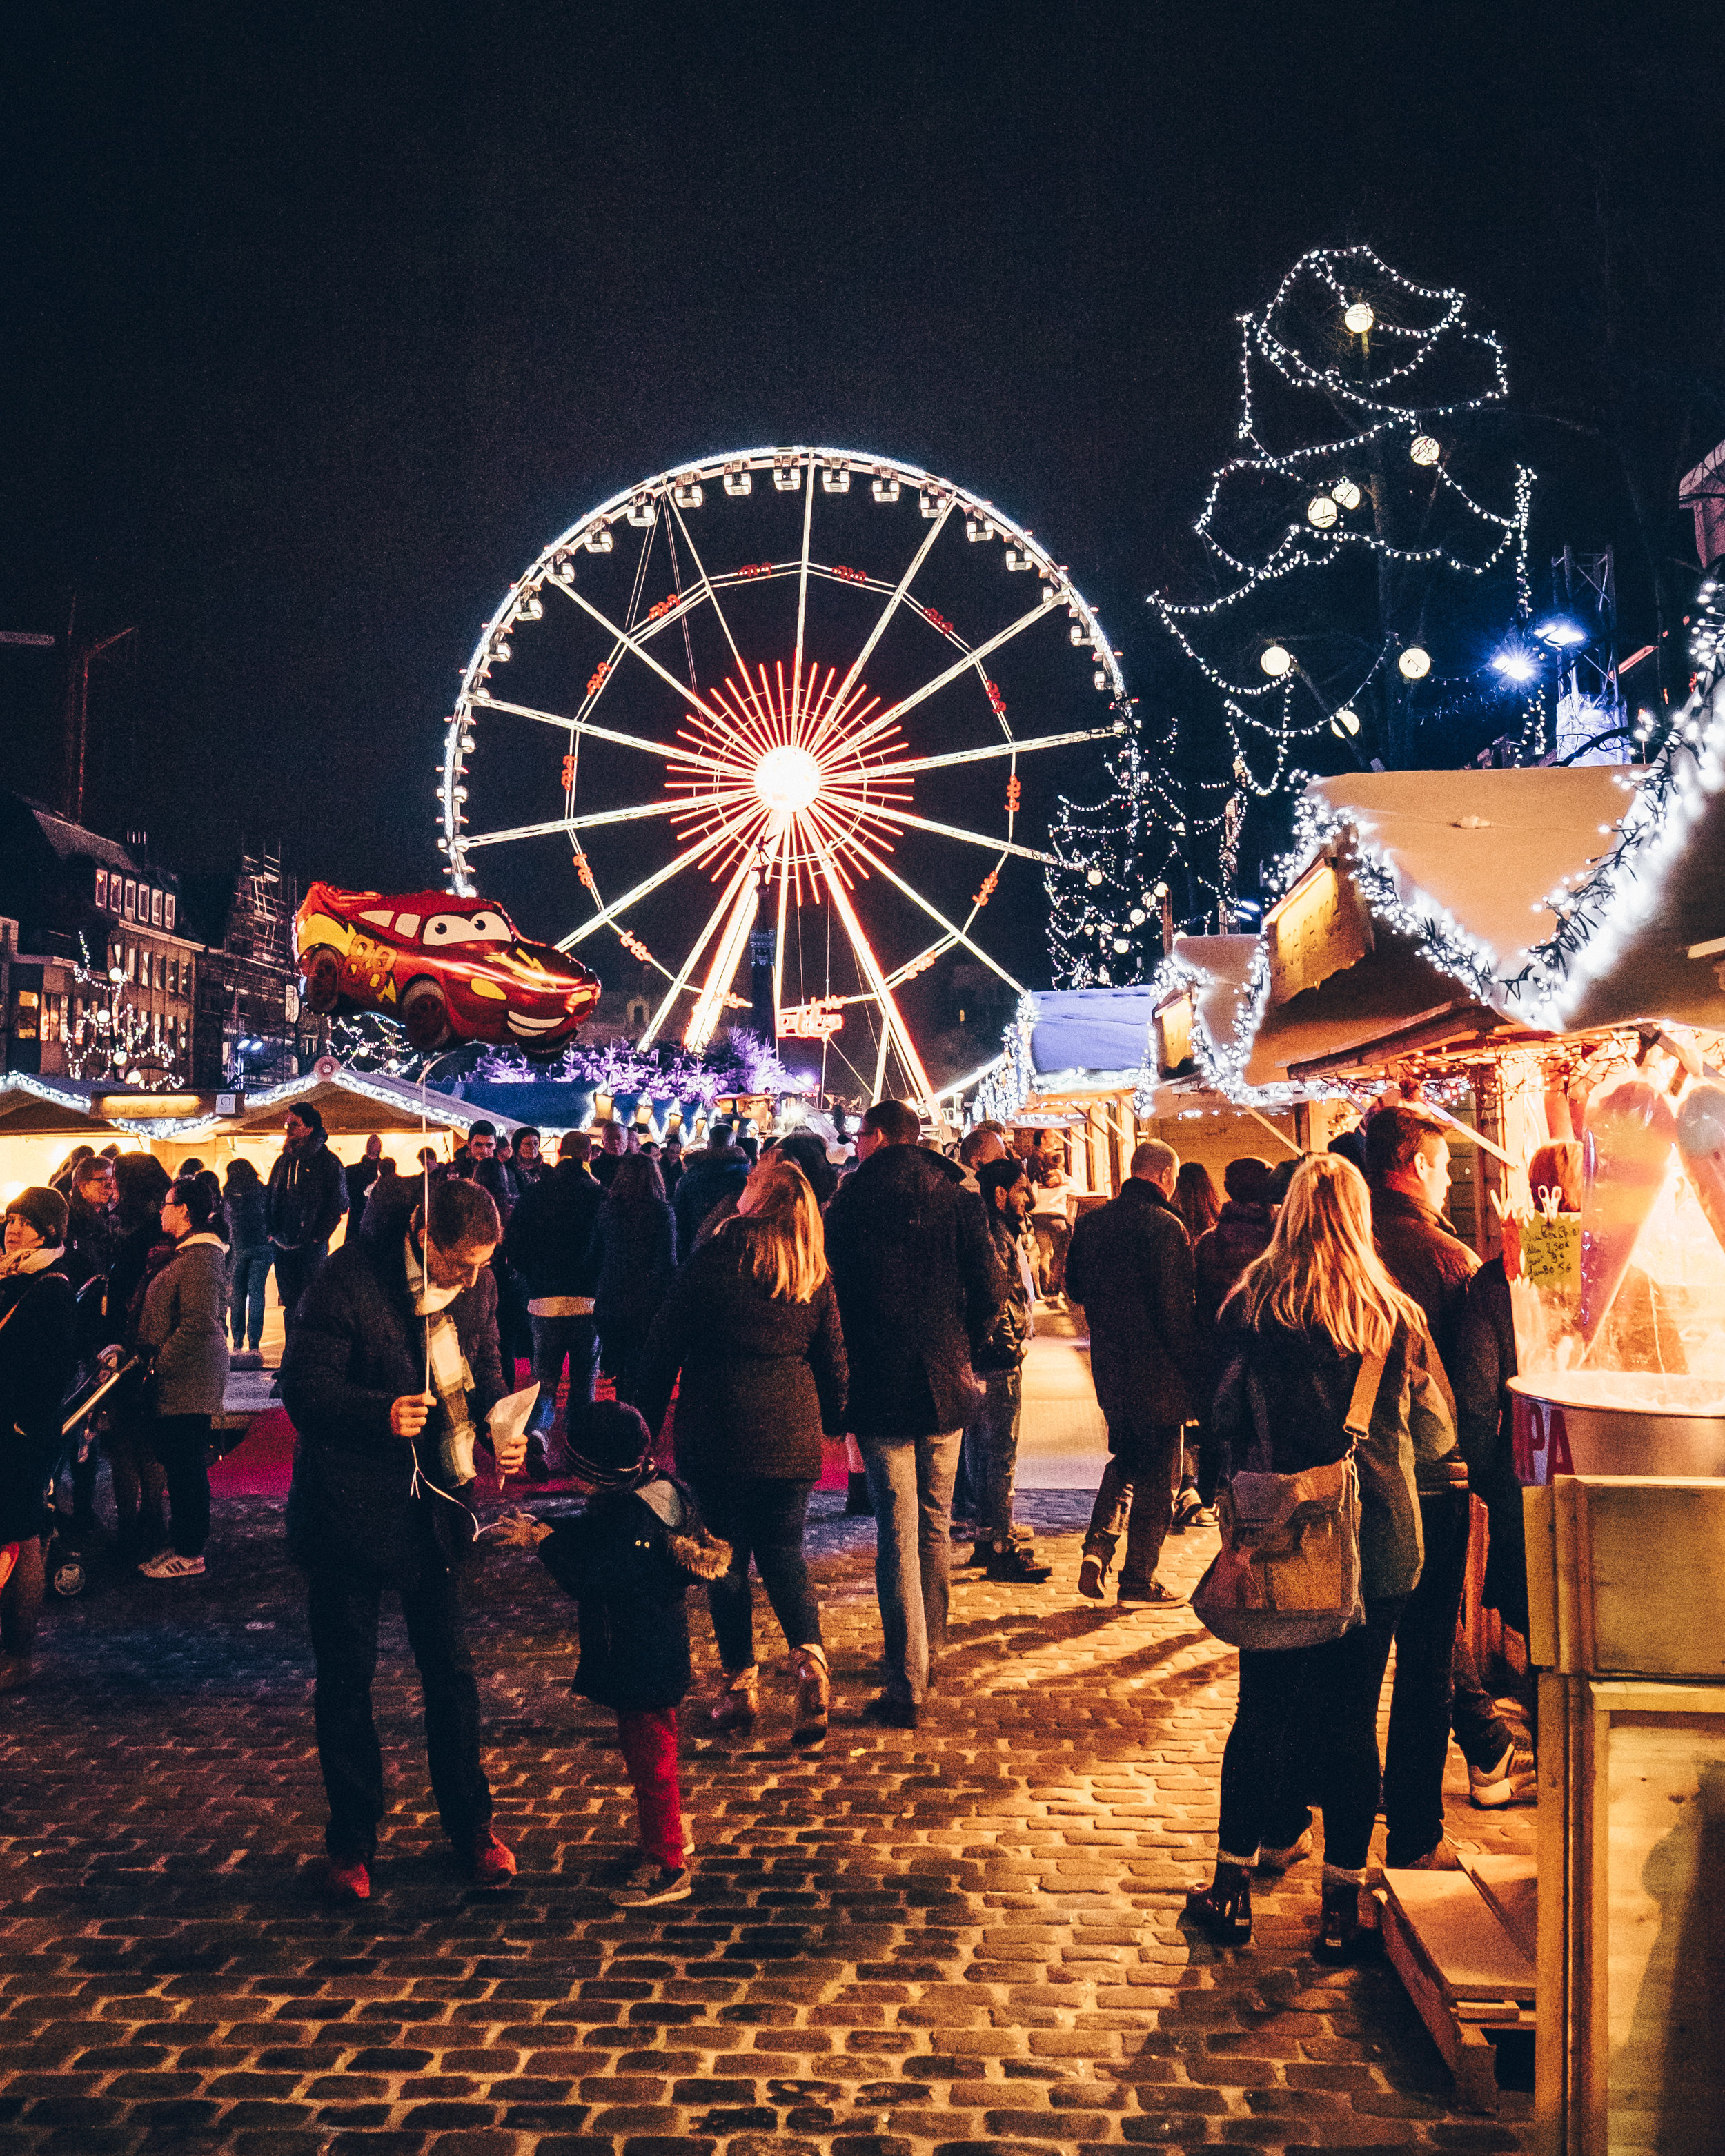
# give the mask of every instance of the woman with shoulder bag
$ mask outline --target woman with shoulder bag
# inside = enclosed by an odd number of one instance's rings
[[[167,1476],[171,1508],[171,1547],[137,1568],[147,1578],[167,1580],[202,1576],[209,1524],[209,1493],[207,1454],[212,1419],[222,1408],[230,1363],[226,1325],[228,1296],[228,1252],[218,1230],[220,1199],[199,1176],[176,1180],[161,1204],[161,1225],[176,1247],[146,1285],[136,1344],[154,1358],[144,1435]]]
[[[1358,1904],[1375,1814],[1380,1771],[1375,1719],[1394,1630],[1423,1562],[1415,1459],[1437,1459],[1456,1445],[1450,1399],[1420,1310],[1393,1283],[1373,1248],[1368,1189],[1358,1170],[1338,1156],[1305,1159],[1294,1173],[1268,1250],[1247,1269],[1220,1314],[1228,1360],[1213,1415],[1230,1474],[1256,1485],[1351,1460],[1358,1484],[1358,1585],[1364,1619],[1317,1645],[1241,1649],[1238,1707],[1222,1763],[1218,1861],[1212,1885],[1188,1893],[1186,1912],[1219,1939],[1244,1943],[1251,1933],[1250,1876],[1258,1866],[1278,1873],[1310,1849],[1308,1796],[1323,1810],[1325,1861],[1317,1958],[1336,1963],[1350,1958],[1359,1940]]]
[[[77,1361],[74,1291],[62,1267],[68,1223],[68,1203],[58,1191],[38,1186],[21,1191],[6,1207],[0,1267],[0,1692],[18,1690],[28,1682],[36,1629],[44,1594],[44,1491],[61,1450],[62,1404]]]

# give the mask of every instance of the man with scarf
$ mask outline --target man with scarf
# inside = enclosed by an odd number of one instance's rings
[[[474,1185],[453,1177],[425,1185],[404,1180],[399,1202],[370,1204],[363,1233],[350,1237],[307,1289],[282,1363],[281,1397],[299,1435],[288,1512],[289,1549],[309,1575],[310,1628],[317,1672],[315,1710],[320,1758],[331,1813],[326,1835],[331,1889],[343,1900],[365,1901],[384,1799],[381,1757],[370,1704],[382,1594],[397,1592],[423,1686],[430,1779],[442,1822],[459,1861],[480,1886],[506,1886],[516,1861],[491,1830],[492,1797],[480,1758],[479,1698],[458,1595],[458,1571],[478,1528],[471,1509],[475,1445],[502,1387],[490,1256],[501,1231],[492,1199]],[[493,1448],[504,1473],[521,1466],[525,1442]]]
[[[328,1147],[319,1110],[303,1101],[287,1110],[284,1149],[271,1169],[265,1195],[265,1225],[275,1255],[275,1268],[285,1323],[290,1331],[297,1303],[328,1254],[329,1243],[345,1208],[347,1195],[342,1165]]]

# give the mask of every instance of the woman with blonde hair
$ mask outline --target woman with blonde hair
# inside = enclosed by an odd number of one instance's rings
[[[1214,1430],[1226,1454],[1226,1470],[1290,1474],[1341,1460],[1350,1449],[1343,1423],[1368,1359],[1380,1368],[1367,1435],[1354,1453],[1360,1495],[1360,1557],[1365,1620],[1329,1643],[1298,1650],[1241,1652],[1238,1707],[1222,1764],[1218,1858],[1212,1885],[1188,1893],[1187,1912],[1216,1938],[1240,1943],[1251,1937],[1250,1876],[1255,1868],[1278,1875],[1312,1849],[1308,1797],[1323,1810],[1324,1861],[1318,1958],[1343,1962],[1358,1943],[1358,1900],[1375,1815],[1379,1772],[1375,1717],[1395,1624],[1420,1572],[1423,1554],[1415,1464],[1452,1454],[1457,1443],[1450,1394],[1420,1310],[1396,1287],[1373,1248],[1368,1188],[1351,1162],[1329,1155],[1306,1158],[1295,1171],[1268,1250],[1248,1267],[1220,1313],[1227,1365],[1214,1404]]]
[[[835,1293],[828,1271],[821,1213],[807,1177],[784,1155],[769,1152],[750,1173],[735,1214],[685,1264],[661,1308],[643,1353],[633,1399],[652,1430],[658,1431],[676,1386],[676,1460],[712,1532],[732,1546],[730,1567],[706,1590],[725,1681],[709,1718],[719,1729],[748,1727],[758,1714],[759,1668],[754,1656],[751,1556],[788,1644],[797,1688],[793,1741],[817,1744],[826,1734],[830,1693],[826,1660],[803,1546],[808,1503],[822,1468],[822,1433],[843,1434],[849,1375]]]

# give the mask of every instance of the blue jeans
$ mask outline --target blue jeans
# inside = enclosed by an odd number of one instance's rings
[[[267,1245],[258,1248],[235,1251],[231,1297],[231,1335],[235,1350],[249,1345],[253,1353],[259,1348],[264,1325],[266,1290],[274,1256],[272,1248]]]
[[[949,1594],[951,1503],[963,1432],[957,1430],[916,1438],[859,1436],[877,1527],[875,1578],[882,1620],[887,1697],[920,1705],[927,1686],[931,1664],[945,1644]]]
[[[1153,1580],[1171,1521],[1172,1499],[1180,1479],[1183,1425],[1173,1424],[1120,1427],[1110,1423],[1111,1455],[1096,1498],[1083,1547],[1084,1555],[1100,1557],[1106,1578],[1122,1532],[1127,1533],[1127,1553],[1121,1576],[1123,1582],[1147,1584]]]
[[[572,1412],[592,1400],[598,1354],[598,1334],[594,1319],[590,1316],[531,1317],[533,1375],[542,1388],[534,1411],[532,1428],[542,1435],[550,1430],[556,1414],[556,1394],[567,1356],[569,1367],[569,1409]]]
[[[963,1435],[964,1463],[980,1539],[1004,1545],[1012,1539],[1013,1503],[1022,1394],[1022,1368],[982,1373],[985,1389]]]

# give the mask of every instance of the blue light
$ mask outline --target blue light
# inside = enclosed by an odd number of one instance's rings
[[[1535,624],[1534,634],[1543,642],[1555,649],[1574,649],[1589,642],[1589,632],[1585,625],[1574,615],[1558,613]]]
[[[1512,644],[1505,646],[1492,656],[1490,664],[1507,680],[1520,685],[1534,680],[1539,671],[1537,660],[1522,646]]]

